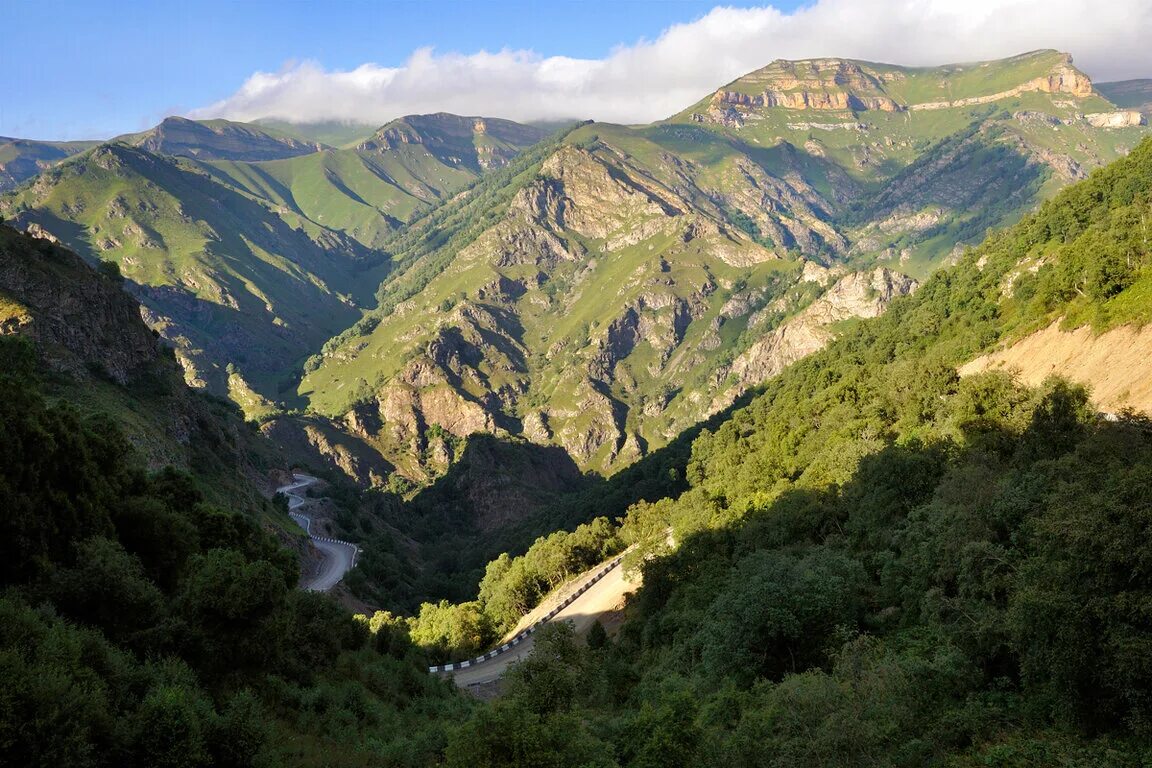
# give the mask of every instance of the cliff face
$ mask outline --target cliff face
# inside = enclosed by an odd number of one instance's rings
[[[927,70],[896,67],[839,59],[819,59],[800,61],[777,61],[715,92],[704,109],[697,109],[691,116],[698,121],[742,126],[755,112],[773,109],[843,112],[886,112],[927,111],[962,108],[1008,100],[1030,93],[1056,94],[1084,100],[1094,94],[1091,80],[1072,65],[1070,55],[1042,51],[1008,60]],[[933,90],[956,95],[946,99],[923,98]],[[994,64],[999,73],[987,72]]]
[[[0,304],[5,308],[0,315],[0,334],[19,334],[33,341],[53,368],[85,380],[98,372],[121,384],[133,383],[158,358],[159,340],[141,321],[139,305],[121,289],[120,281],[110,273],[106,276],[98,275],[75,254],[54,243],[47,237],[31,237],[0,225]]]
[[[731,404],[743,393],[777,375],[794,362],[822,349],[834,338],[833,326],[848,319],[878,317],[894,299],[912,293],[918,286],[918,282],[907,276],[882,267],[872,271],[848,274],[835,282],[832,287],[805,309],[757,341],[729,365],[717,370],[713,378],[714,395],[708,410],[709,414],[718,412]]]

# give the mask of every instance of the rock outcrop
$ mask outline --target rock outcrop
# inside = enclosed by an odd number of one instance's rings
[[[1063,95],[1078,99],[1094,95],[1091,80],[1072,65],[1070,55],[1041,51],[996,63],[1009,70],[1013,65],[1044,57],[1051,62],[1049,72],[1022,81],[1012,87],[948,99],[917,101],[902,95],[904,81],[917,76],[912,70],[834,58],[795,61],[779,60],[715,92],[704,109],[694,113],[691,119],[739,128],[747,123],[749,113],[772,109],[859,113],[871,111],[883,112],[928,111],[961,108],[998,102],[1034,92]],[[950,69],[958,75],[976,67],[989,67],[992,61]],[[946,77],[938,86],[950,92],[950,82]],[[852,127],[853,123],[842,123],[835,127]]]
[[[852,273],[841,278],[823,295],[794,317],[786,321],[737,357],[728,368],[717,371],[712,380],[720,390],[714,397],[708,411],[714,413],[730,405],[741,394],[775,376],[793,363],[825,347],[834,336],[831,326],[848,319],[877,317],[895,298],[913,292],[919,283],[907,276],[882,267],[869,272]]]
[[[83,379],[96,375],[105,376],[121,384],[130,383],[143,374],[157,358],[160,348],[157,336],[141,322],[140,307],[121,287],[121,281],[113,270],[99,274],[75,254],[50,240],[19,233],[0,224],[0,305],[9,307],[0,317],[0,334],[14,333],[31,338],[53,368]]]
[[[1147,117],[1139,111],[1128,110],[1110,112],[1085,114],[1085,120],[1095,128],[1120,128],[1141,126],[1149,124]]]

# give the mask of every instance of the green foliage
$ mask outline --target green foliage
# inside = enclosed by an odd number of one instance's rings
[[[297,561],[253,521],[260,508],[227,511],[205,502],[198,478],[169,468],[151,474],[113,421],[46,400],[34,375],[35,356],[21,339],[0,338],[0,489],[5,499],[3,565],[0,577],[0,763],[35,766],[246,766],[306,763],[321,755],[329,765],[360,765],[367,755],[387,751],[396,764],[423,765],[441,752],[446,730],[438,714],[461,706],[425,673],[426,658],[409,653],[406,632],[372,644],[369,632],[328,597],[296,590]],[[337,738],[352,745],[333,759],[327,744]],[[316,701],[324,701],[324,717],[314,717]]]
[[[724,764],[733,766],[1140,765],[1152,743],[1152,612],[1152,570],[1142,543],[1152,505],[1152,426],[1145,417],[1098,418],[1083,388],[1056,379],[1030,389],[1003,372],[957,377],[956,367],[1004,337],[1042,325],[1073,309],[1094,309],[1114,301],[1142,279],[1144,252],[1132,247],[1132,273],[1117,279],[1107,246],[1132,242],[1128,230],[1099,229],[1097,239],[1082,239],[1120,208],[1152,203],[1151,142],[1120,163],[1061,196],[1014,229],[989,241],[880,318],[852,328],[826,350],[792,367],[732,417],[701,432],[684,461],[689,489],[677,497],[634,506],[623,520],[621,539],[639,543],[643,583],[618,642],[582,647],[562,629],[540,636],[546,652],[508,673],[505,699],[454,735],[452,759],[556,761],[557,746],[543,742],[542,723],[572,717],[571,734],[596,733],[599,759],[624,766]],[[483,604],[514,612],[519,559],[500,558],[488,567]],[[1046,258],[1026,297],[1003,286],[1039,253]],[[1050,293],[1044,271],[1067,279],[1080,290]]]

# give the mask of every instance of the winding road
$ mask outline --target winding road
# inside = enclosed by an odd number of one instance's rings
[[[575,578],[566,589],[576,594],[567,603],[550,615],[546,615],[532,625],[537,627],[540,623],[565,621],[572,624],[577,634],[584,634],[598,618],[622,605],[626,594],[637,589],[638,582],[627,579],[619,563],[620,557],[606,564],[602,564]],[[481,661],[466,662],[469,666],[451,665],[457,669],[440,673],[452,676],[458,687],[476,686],[492,682],[500,678],[511,664],[526,658],[534,649],[534,633],[521,633],[519,641],[507,650],[490,653]],[[507,642],[503,648],[512,644]]]
[[[318,572],[312,576],[302,576],[300,587],[309,591],[328,591],[338,584],[349,570],[354,566],[358,550],[354,544],[324,537],[317,536],[311,531],[312,519],[298,509],[308,504],[308,499],[299,493],[305,489],[320,482],[317,478],[295,472],[293,483],[277,488],[277,492],[285,495],[288,501],[289,514],[309,535],[313,544],[324,556]]]

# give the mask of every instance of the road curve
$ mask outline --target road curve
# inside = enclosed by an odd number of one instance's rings
[[[601,615],[618,607],[627,593],[635,590],[639,584],[627,579],[619,562],[620,558],[616,558],[608,564],[603,564],[577,578],[584,590],[545,621],[551,622],[568,621],[579,635],[586,632]],[[468,667],[444,673],[452,676],[458,687],[466,687],[495,681],[502,676],[510,664],[526,658],[534,648],[534,634],[527,634],[513,647],[491,658],[478,662],[472,662]],[[596,575],[603,572],[606,567],[608,571],[594,581]]]
[[[338,584],[344,576],[354,565],[359,550],[354,544],[324,537],[315,536],[311,530],[311,518],[299,510],[309,501],[300,492],[309,487],[320,482],[317,478],[297,473],[293,475],[294,482],[277,488],[277,492],[285,495],[288,501],[290,515],[309,535],[313,544],[324,556],[317,574],[310,576],[302,576],[300,587],[309,591],[328,591]]]

